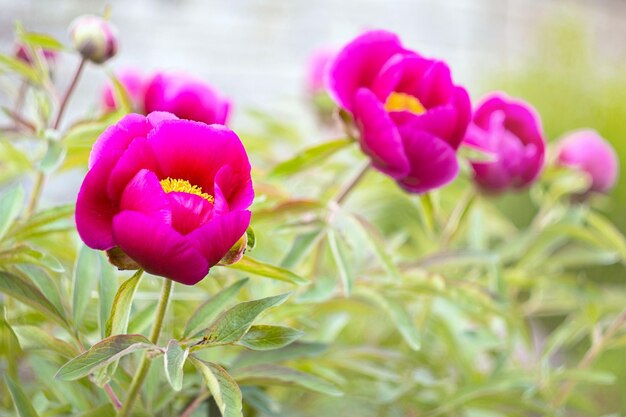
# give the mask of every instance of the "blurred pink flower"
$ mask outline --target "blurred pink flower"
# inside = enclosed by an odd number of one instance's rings
[[[458,172],[456,151],[462,140],[471,116],[470,100],[465,89],[454,84],[448,67],[444,62],[425,58],[410,50],[405,49],[397,35],[386,31],[377,30],[364,33],[345,46],[336,56],[329,71],[329,89],[336,102],[344,109],[352,114],[360,133],[360,144],[362,149],[371,159],[374,167],[395,179],[402,188],[409,192],[422,193],[442,186],[453,180]]]
[[[321,48],[314,51],[309,58],[307,77],[307,89],[310,94],[316,94],[325,91],[325,82],[327,73],[333,58],[336,52],[332,49],[328,48]]]
[[[148,272],[188,285],[193,285],[205,277],[211,267],[219,262],[245,233],[250,221],[249,207],[254,197],[247,154],[237,135],[226,127],[179,119],[170,113],[157,112],[147,115],[129,114],[105,131],[97,140],[90,155],[89,168],[78,195],[76,209],[76,222],[79,235],[90,248],[110,251],[117,255],[120,250]]]
[[[557,161],[559,164],[581,170],[589,175],[591,180],[590,191],[603,192],[608,192],[613,188],[618,178],[619,172],[619,161],[616,152],[612,146],[594,130],[579,130],[568,134],[558,142],[558,154]]]
[[[119,71],[116,75],[117,79],[125,89],[134,111],[139,113],[143,112],[144,95],[146,86],[146,80],[139,70],[129,68]],[[101,105],[104,111],[107,112],[117,109],[118,105],[115,101],[113,82],[109,80],[105,85],[102,91],[101,98]]]
[[[157,111],[164,111],[172,113],[182,119],[194,120],[210,124],[227,124],[231,106],[230,101],[220,96],[216,90],[206,83],[202,81],[183,73],[156,73],[147,84],[144,99],[144,109],[146,113]]]
[[[17,44],[16,46],[15,57],[27,64],[32,65],[33,61],[31,54],[27,48],[22,44]],[[58,54],[56,51],[47,49],[41,49],[43,56],[48,63],[49,64],[55,64]]]
[[[544,166],[545,146],[545,141],[542,131],[540,115],[529,104],[523,101],[511,98],[501,93],[492,93],[484,98],[477,108],[464,140],[467,145],[478,149],[493,156],[494,161],[473,161],[474,180],[482,189],[491,192],[499,192],[509,189],[519,189],[529,186],[538,176]]]

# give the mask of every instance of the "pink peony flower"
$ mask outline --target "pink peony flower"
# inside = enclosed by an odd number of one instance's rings
[[[237,135],[226,127],[179,119],[170,113],[156,112],[148,115],[129,114],[105,131],[95,143],[89,159],[89,169],[78,194],[76,210],[76,223],[80,237],[91,248],[110,251],[117,255],[120,250],[148,272],[188,285],[193,285],[205,277],[211,267],[218,263],[244,234],[250,222],[249,207],[254,197],[247,154]]]
[[[143,106],[145,87],[145,77],[138,70],[132,69],[125,69],[116,74],[119,81],[125,89],[131,102],[133,109],[137,112],[142,112]],[[103,88],[101,98],[101,106],[104,111],[107,112],[114,110],[118,107],[115,98],[113,83],[109,80]]]
[[[405,49],[396,35],[386,31],[377,30],[364,33],[345,46],[337,55],[329,71],[329,89],[336,102],[343,108],[352,114],[360,133],[360,144],[362,149],[371,159],[374,167],[395,179],[402,188],[410,192],[422,193],[442,186],[454,179],[458,172],[456,151],[462,140],[471,116],[471,107],[468,95],[465,89],[454,84],[448,66],[443,62],[425,58],[410,50]]]
[[[335,55],[335,51],[328,48],[322,48],[314,51],[309,58],[307,77],[307,88],[309,93],[313,95],[322,92],[324,92],[326,75],[333,59]]]
[[[564,138],[559,141],[557,162],[562,165],[581,170],[587,173],[591,179],[590,191],[603,192],[608,192],[613,188],[618,178],[619,172],[619,161],[616,152],[612,146],[594,130],[580,130],[567,134]]]
[[[543,167],[545,150],[545,141],[542,131],[540,116],[530,105],[520,100],[513,99],[499,93],[493,93],[484,98],[474,113],[472,122],[465,136],[465,143],[494,156],[494,161],[472,161],[475,182],[484,190],[492,192],[500,192],[506,189],[520,189],[528,186],[537,178]]]
[[[178,73],[156,73],[147,84],[144,101],[144,108],[147,114],[154,111],[164,111],[172,113],[182,119],[194,120],[210,124],[226,124],[229,116],[231,105],[230,101],[223,98],[209,85],[186,74]]]

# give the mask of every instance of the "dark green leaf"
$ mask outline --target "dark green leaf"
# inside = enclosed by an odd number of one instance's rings
[[[299,285],[303,285],[309,283],[309,281],[285,269],[262,262],[244,255],[241,260],[234,264],[227,267],[233,269],[234,269],[277,280],[288,282]]]
[[[164,357],[164,367],[167,380],[175,391],[179,391],[182,389],[183,377],[183,368],[189,352],[189,349],[183,349],[175,339],[169,340]]]
[[[14,275],[4,271],[0,271],[0,292],[4,293],[39,311],[43,314],[62,325],[67,327],[67,322],[61,314],[56,308],[43,294],[39,289],[30,282],[20,276]]]
[[[279,295],[242,303],[238,304],[221,314],[205,333],[205,339],[208,344],[224,344],[233,343],[239,341],[250,328],[257,317],[264,311],[280,304],[287,299],[290,293]]]
[[[125,333],[127,329],[133,298],[140,281],[143,274],[143,270],[138,270],[131,278],[122,283],[115,296],[110,314],[106,326],[106,335],[121,334]]]
[[[286,367],[275,365],[266,364],[264,365],[258,365],[237,369],[233,374],[236,380],[242,384],[263,385],[282,385],[291,386],[295,385],[299,387],[329,395],[336,396],[340,396],[344,394],[334,385],[316,376]]]
[[[352,139],[346,138],[336,140],[313,146],[302,151],[291,159],[288,160],[281,163],[274,168],[270,174],[270,176],[277,177],[281,177],[293,175],[293,174],[315,166],[338,151],[353,143]]]
[[[266,325],[256,325],[251,327],[241,340],[238,343],[250,349],[260,351],[278,349],[290,344],[302,336],[303,332],[292,328],[280,326]]]
[[[191,361],[201,373],[215,401],[218,406],[223,417],[243,417],[242,410],[242,394],[240,388],[230,375],[221,367],[213,363],[206,362],[191,356],[190,359]]]
[[[247,282],[249,278],[244,278],[225,288],[198,307],[198,308],[192,315],[186,325],[183,337],[194,336],[209,326],[216,317],[220,314],[227,304],[233,300],[239,291]]]
[[[140,350],[149,349],[155,347],[149,340],[142,335],[131,335],[114,335],[102,340],[93,346],[86,352],[68,362],[57,372],[56,377],[63,380],[73,380],[81,378],[115,361],[125,355]]]

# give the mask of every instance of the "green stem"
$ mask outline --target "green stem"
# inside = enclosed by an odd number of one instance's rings
[[[66,91],[60,103],[57,115],[52,126],[53,129],[57,130],[60,126],[61,120],[70,98],[76,86],[87,61],[82,59],[74,74]],[[45,181],[45,175],[43,172],[39,171],[35,180],[34,188],[29,200],[25,214],[26,218],[29,218],[34,213],[36,209],[43,190],[43,185]]]
[[[342,204],[356,186],[365,176],[371,166],[369,162],[363,165],[363,166],[356,174],[342,189],[335,198],[334,201],[338,206]]]
[[[126,417],[131,416],[133,407],[146,376],[150,367],[151,362],[144,352],[138,370],[133,379],[129,388],[126,400],[117,416]],[[165,278],[159,302],[157,308],[155,320],[152,327],[149,338],[152,343],[157,344],[161,332],[164,319],[172,290],[173,281]]]

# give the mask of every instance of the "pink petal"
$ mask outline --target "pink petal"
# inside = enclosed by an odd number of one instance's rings
[[[361,132],[361,147],[364,153],[370,156],[373,166],[382,172],[395,178],[403,178],[409,171],[409,165],[398,130],[381,103],[372,92],[366,89],[360,89],[356,97],[355,116]]]
[[[107,192],[111,199],[117,200],[128,182],[142,169],[147,169],[151,171],[157,171],[157,165],[151,147],[145,138],[137,138],[131,142],[126,150],[121,156],[111,172],[107,187]]]
[[[145,137],[153,127],[144,116],[137,114],[128,114],[122,118],[119,122],[106,129],[95,142],[91,152],[88,165],[90,169],[94,166],[97,161],[104,155],[110,154],[116,151],[124,151],[133,140],[138,137]]]
[[[172,227],[182,235],[186,235],[204,224],[212,218],[213,214],[213,204],[201,197],[193,194],[181,192],[171,192],[166,194],[172,214]]]
[[[220,168],[215,177],[214,195],[215,199],[215,208],[218,213],[229,211],[233,211],[244,210],[252,204],[254,197],[254,192],[252,182],[248,173],[242,172],[235,172],[231,166],[227,165]]]
[[[217,264],[226,254],[231,247],[242,237],[249,225],[251,214],[249,211],[238,211],[229,213],[220,216],[216,216],[206,224],[190,233],[187,237],[195,242],[196,247],[201,251],[208,260],[209,266]]]
[[[123,211],[115,216],[113,220],[113,231],[116,242],[123,251],[151,274],[162,276],[187,285],[192,285],[203,279],[209,271],[209,265],[207,260],[194,246],[190,241],[169,226],[147,215],[133,211]]]
[[[155,173],[145,169],[142,169],[135,175],[125,188],[122,194],[120,204],[120,211],[127,210],[137,211],[150,216],[161,222],[168,225],[172,224],[172,211],[165,193]]]

